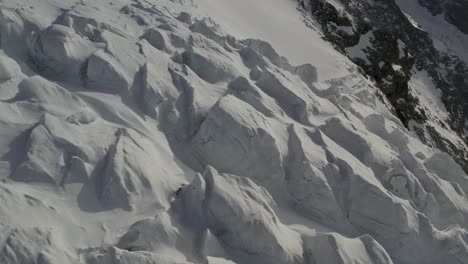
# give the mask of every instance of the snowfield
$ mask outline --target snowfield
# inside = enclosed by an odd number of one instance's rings
[[[114,1],[70,0],[0,0],[0,264],[173,264],[177,263],[242,264],[357,263],[361,264],[468,263],[468,176],[449,155],[424,145],[415,135],[411,134],[380,100],[377,88],[346,58],[321,39],[319,32],[305,26],[293,0],[254,1],[202,0],[118,0]],[[440,105],[432,97],[436,90],[424,90],[424,76],[422,72],[413,82],[429,105]],[[437,106],[437,114],[445,109]]]

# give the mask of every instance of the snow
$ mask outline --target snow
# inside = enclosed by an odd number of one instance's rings
[[[372,46],[370,42],[373,37],[373,35],[372,31],[370,31],[365,34],[361,36],[359,42],[356,46],[352,47],[346,48],[345,49],[346,54],[351,58],[356,59],[354,58],[359,58],[363,60],[368,64],[370,64],[370,63],[365,52],[365,49],[371,46]]]
[[[423,102],[420,103],[436,115],[441,117],[443,119],[448,119],[448,114],[446,108],[442,101],[442,92],[435,87],[430,78],[427,72],[423,71],[418,71],[420,72],[416,72],[412,75],[412,79],[410,83],[411,86],[415,91],[418,95],[419,100]]]
[[[411,88],[411,92],[419,99],[420,103],[429,119],[429,124],[442,134],[454,144],[457,145],[465,145],[457,135],[449,131],[449,116],[445,106],[442,100],[442,92],[436,88],[427,72],[423,71],[415,71],[409,83]]]
[[[444,16],[442,15],[433,16],[428,10],[415,1],[398,0],[396,1],[398,5],[407,16],[412,23],[417,23],[417,27],[429,33],[434,41],[436,48],[443,52],[449,52],[453,53],[463,60],[468,64],[468,53],[466,48],[468,45],[468,35],[463,33],[458,29],[445,20]]]
[[[4,82],[9,80],[14,77],[18,74],[20,73],[20,68],[18,64],[12,59],[7,56],[2,52],[0,54],[0,81]]]
[[[406,17],[411,24],[416,28],[421,29],[420,25],[408,14],[403,12]]]
[[[393,70],[397,71],[401,71],[402,67],[402,66],[396,64],[392,64],[392,66]]]
[[[295,2],[287,0],[256,1],[122,0],[109,2],[99,1],[12,0],[1,4],[1,23],[0,87],[0,263],[89,264],[262,263],[463,263],[467,258],[468,177],[450,156],[423,144],[399,122],[378,98],[372,83],[320,37],[320,33],[304,24]],[[426,74],[419,72],[410,84],[432,114],[443,117],[446,112],[436,89],[429,89]],[[365,38],[358,48],[365,47]]]
[[[264,40],[268,42],[277,50],[295,65],[310,63],[317,67],[320,79],[327,80],[335,76],[343,75],[350,64],[348,61],[343,61],[342,56],[328,44],[324,41],[319,33],[308,28],[303,21],[303,18],[297,10],[298,4],[295,0],[257,0],[255,1],[243,0],[232,1],[228,0],[199,0],[195,2],[203,12],[210,15],[217,23],[221,25],[226,32],[238,38],[256,38]]]

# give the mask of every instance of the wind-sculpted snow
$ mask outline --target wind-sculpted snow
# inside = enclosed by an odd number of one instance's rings
[[[2,52],[1,54],[0,52],[0,79],[2,82],[7,81],[13,78],[17,75],[20,74],[20,69],[16,62],[7,56]]]
[[[211,19],[197,15],[197,8],[189,1],[88,1],[15,1],[0,4],[0,186],[0,263],[76,264],[273,263],[283,264],[352,263],[467,263],[468,255],[468,176],[449,155],[428,147],[406,129],[378,98],[376,87],[353,67],[343,77],[342,70],[331,80],[319,82],[320,73],[313,64],[292,65],[267,42],[255,39],[240,40],[230,36]]]
[[[45,76],[50,76],[66,78],[74,77],[78,76],[84,61],[100,47],[99,43],[94,43],[86,39],[82,38],[71,29],[61,25],[54,24],[49,27],[37,33],[33,34],[28,44],[29,48],[29,53],[38,71]]]

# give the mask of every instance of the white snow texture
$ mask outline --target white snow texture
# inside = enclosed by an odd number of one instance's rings
[[[346,58],[321,39],[320,33],[302,23],[294,1],[200,0],[0,0],[0,264],[173,264],[177,263],[236,264],[348,264],[468,263],[468,177],[449,155],[424,145],[401,124],[378,98],[375,86]]]

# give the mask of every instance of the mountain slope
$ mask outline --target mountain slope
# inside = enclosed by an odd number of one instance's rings
[[[264,3],[260,1],[249,6],[247,2],[173,0],[65,1],[43,0],[38,1],[14,0],[0,4],[0,263],[85,264],[164,263],[464,263],[468,259],[467,202],[468,177],[452,156],[425,144],[394,115],[390,100],[385,99],[377,85],[360,72],[358,67],[321,37],[322,31],[305,26],[294,2],[275,0],[261,19],[254,16]],[[277,24],[278,34],[284,33],[292,43],[264,28]],[[427,84],[419,81],[421,91],[432,96]]]
[[[360,67],[367,75],[373,79],[392,105],[395,113],[405,126],[416,133],[423,142],[451,154],[466,171],[468,162],[467,143],[465,132],[467,109],[466,101],[468,82],[468,68],[466,64],[466,45],[467,35],[441,17],[433,17],[417,2],[434,3],[438,1],[363,1],[359,0],[345,1],[300,1],[301,5],[305,13],[311,18],[312,26],[319,28],[323,33],[325,38]],[[446,18],[453,23],[449,18],[456,16],[459,26],[463,20],[453,9],[457,1],[442,1],[447,9]]]

